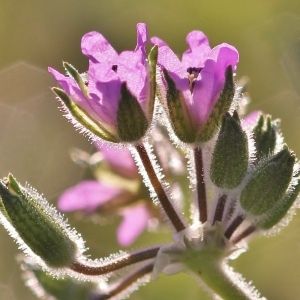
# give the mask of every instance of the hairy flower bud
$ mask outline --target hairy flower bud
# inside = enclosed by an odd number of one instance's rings
[[[237,112],[234,113],[232,117],[228,112],[223,117],[221,129],[214,149],[211,167],[210,171],[211,179],[218,187],[223,188],[232,189],[239,185],[244,177],[247,170],[249,154],[248,153],[248,144],[247,137],[241,126]]]
[[[276,145],[276,125],[271,123],[271,116],[267,115],[260,115],[256,125],[253,130],[253,140],[254,138],[257,153],[256,154],[257,158],[259,159],[264,156],[266,156],[273,153],[274,150]]]
[[[261,163],[254,172],[241,194],[240,202],[244,210],[256,216],[262,215],[274,207],[277,203],[284,195],[291,181],[292,177],[295,160],[295,155],[285,146],[280,152],[271,157]]]
[[[55,217],[52,210],[44,204],[41,198],[34,190],[23,188],[16,180],[10,173],[7,184],[0,180],[0,194],[3,206],[6,212],[4,215],[27,246],[37,255],[43,259],[48,266],[58,268],[68,267],[73,263],[77,250],[75,242],[71,239],[67,230],[63,225],[55,222]],[[22,242],[18,240],[18,243],[22,244]]]

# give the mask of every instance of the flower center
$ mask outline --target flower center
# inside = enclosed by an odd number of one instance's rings
[[[203,68],[189,67],[187,70],[187,75],[189,82],[190,86],[190,90],[192,94],[194,88],[195,82],[198,76],[202,69]]]

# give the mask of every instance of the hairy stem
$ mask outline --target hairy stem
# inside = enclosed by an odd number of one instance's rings
[[[244,220],[245,218],[246,217],[242,215],[238,215],[232,222],[226,230],[224,234],[227,239],[230,239],[232,235],[235,231],[241,224]]]
[[[160,248],[161,247],[156,247],[133,253],[126,256],[122,257],[112,260],[108,263],[101,266],[94,266],[84,265],[83,263],[75,261],[70,268],[72,270],[78,273],[94,276],[103,275],[120,269],[139,262],[153,258],[156,256]]]
[[[117,295],[125,290],[135,283],[140,279],[145,276],[151,273],[153,269],[153,263],[151,263],[133,272],[126,277],[107,292],[102,294],[96,295],[92,299],[99,300],[106,300],[111,298]]]
[[[227,195],[223,194],[225,195],[220,196],[218,200],[217,206],[216,207],[213,221],[212,225],[214,225],[216,221],[217,221],[221,222],[222,220],[224,211],[227,198]]]
[[[199,219],[202,224],[206,222],[207,220],[207,210],[206,191],[204,177],[203,161],[203,157],[201,148],[198,147],[194,149],[194,157],[196,174],[196,188],[198,203],[199,215]]]
[[[179,232],[185,229],[185,226],[170,201],[159,179],[158,178],[150,159],[146,149],[143,144],[140,144],[135,146],[136,149],[144,167],[151,183],[159,201],[164,211],[168,217],[177,232]]]

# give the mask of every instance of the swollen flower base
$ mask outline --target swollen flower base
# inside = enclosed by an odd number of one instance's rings
[[[300,188],[300,169],[294,154],[283,142],[278,120],[272,121],[271,116],[257,112],[245,117],[240,114],[244,101],[243,89],[235,83],[233,75],[239,58],[237,50],[232,46],[224,43],[211,49],[206,37],[202,32],[194,31],[187,35],[188,48],[180,61],[167,44],[157,38],[152,38],[153,47],[146,58],[147,29],[145,24],[137,24],[137,45],[134,51],[125,51],[118,55],[102,35],[95,32],[87,33],[82,40],[82,51],[89,59],[89,71],[81,75],[71,64],[63,63],[67,71],[66,76],[49,67],[50,72],[63,88],[53,88],[68,119],[94,142],[113,148],[129,148],[154,204],[173,229],[173,242],[134,252],[120,252],[99,260],[88,259],[84,254],[84,244],[80,237],[47,202],[30,187],[20,185],[11,174],[0,182],[1,207],[1,222],[29,257],[22,260],[26,281],[39,297],[52,296],[58,299],[122,299],[128,297],[139,286],[154,278],[158,278],[160,273],[171,275],[180,272],[186,272],[196,279],[213,299],[264,299],[260,294],[227,264],[228,259],[233,259],[246,250],[249,239],[260,234],[267,235],[287,224],[294,209]],[[108,187],[101,181],[85,182],[65,193],[58,204],[62,210],[80,210],[93,211],[105,203],[113,203],[116,196],[122,196],[121,207],[133,211],[125,216],[127,224],[126,230],[117,235],[121,244],[129,245],[141,232],[135,228],[135,218],[139,219],[141,211],[133,209],[140,198],[147,199],[147,194],[129,190],[124,187]],[[189,185],[180,187],[191,192],[184,196],[183,203],[177,203],[173,187],[179,174],[188,174]],[[176,167],[182,169],[182,162],[186,159],[185,172],[170,168],[166,162],[166,147],[161,147],[172,143],[175,150],[169,152],[169,158],[182,155]],[[126,173],[132,181],[139,180],[138,174],[127,169]],[[149,213],[140,218],[141,230],[149,218]],[[169,131],[164,136],[156,130],[162,125]],[[192,216],[188,219],[183,216],[188,206]],[[88,203],[81,199],[87,190]],[[68,294],[68,288],[78,292],[74,295]],[[53,285],[51,275],[59,279]],[[41,272],[39,266],[46,270],[47,274]],[[116,160],[126,159],[121,154]],[[123,163],[117,163],[119,172]],[[29,284],[35,279],[36,285]]]

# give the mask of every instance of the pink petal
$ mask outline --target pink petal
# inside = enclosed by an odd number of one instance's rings
[[[186,70],[190,67],[203,68],[206,60],[211,50],[208,39],[204,33],[200,31],[193,31],[188,34],[186,39],[187,43],[188,44],[190,49],[189,49],[183,53],[182,58],[182,63],[186,69]]]
[[[138,23],[136,27],[137,31],[137,44],[134,52],[138,53],[139,51],[141,55],[141,62],[144,63],[146,59],[146,44],[148,39],[148,35],[147,28],[146,24],[142,23]]]
[[[128,246],[133,243],[136,239],[144,230],[147,226],[150,215],[147,208],[145,204],[141,204],[134,206],[127,209],[122,212],[123,217],[124,217],[117,231],[117,236],[119,244],[123,246]]]
[[[59,197],[58,202],[58,206],[59,210],[66,212],[80,210],[88,212],[91,212],[97,209],[98,207],[116,197],[122,193],[122,189],[119,189],[104,185],[94,180],[90,180],[86,181],[83,181],[73,187],[68,189]]]
[[[139,174],[138,175],[138,170],[135,163],[133,158],[131,155],[130,151],[126,148],[118,149],[104,145],[105,146],[99,146],[96,142],[95,144],[99,151],[103,153],[104,155],[105,160],[115,169],[115,171],[122,175],[133,179],[138,178]]]
[[[153,45],[158,45],[160,47],[164,46],[168,46],[164,41],[157,37],[152,37],[150,40]]]
[[[200,124],[204,123],[208,117],[224,86],[225,80],[225,72],[226,68],[230,65],[232,66],[234,71],[239,58],[238,51],[232,46],[224,43],[224,44],[219,45],[212,50],[202,70],[199,75],[194,87],[193,93],[194,105],[195,110],[190,111],[193,113],[193,117]]]
[[[81,45],[82,53],[88,57],[91,61],[96,62],[101,62],[112,63],[117,59],[118,55],[116,51],[114,49],[104,37],[99,33],[94,31],[95,32],[90,32],[86,34],[82,37]]]

